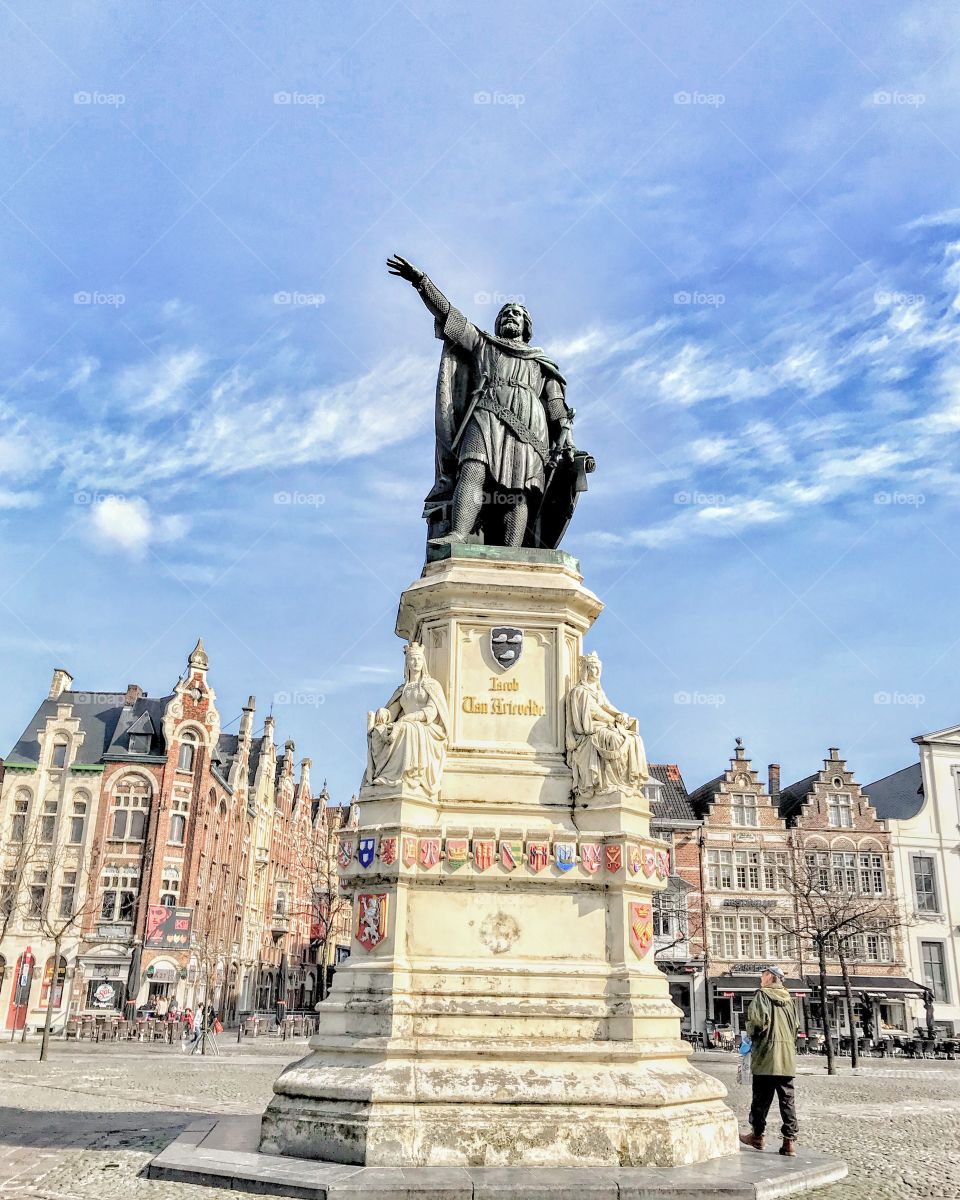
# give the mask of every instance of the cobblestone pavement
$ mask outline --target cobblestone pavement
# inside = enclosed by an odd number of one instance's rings
[[[199,1113],[246,1113],[262,1111],[271,1094],[271,1084],[284,1064],[305,1052],[305,1043],[260,1040],[239,1046],[224,1040],[222,1057],[183,1056],[170,1047],[55,1044],[50,1063],[38,1064],[36,1045],[0,1046],[0,1197],[38,1197],[53,1200],[237,1200],[238,1193],[140,1178],[142,1167]],[[838,1154],[848,1162],[851,1176],[845,1182],[810,1194],[816,1200],[912,1200],[921,1196],[960,1200],[960,1062],[906,1062],[868,1064],[860,1075],[826,1076],[818,1059],[802,1063],[797,1085],[802,1145]],[[745,1123],[750,1088],[737,1085],[734,1059],[697,1055],[696,1064],[728,1084],[730,1102]],[[779,1128],[774,1108],[767,1136]]]

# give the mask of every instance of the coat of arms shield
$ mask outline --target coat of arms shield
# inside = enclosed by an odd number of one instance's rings
[[[492,656],[499,667],[505,670],[515,665],[521,656],[523,644],[523,630],[513,627],[493,627],[490,632],[490,647]]]

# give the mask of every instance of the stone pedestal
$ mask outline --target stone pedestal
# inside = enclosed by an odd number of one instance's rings
[[[434,802],[399,788],[365,787],[360,794],[361,829],[341,832],[342,888],[354,897],[354,927],[363,911],[375,917],[338,971],[308,1056],[282,1073],[263,1119],[261,1148],[265,1152],[365,1165],[552,1166],[692,1164],[736,1150],[736,1119],[723,1103],[724,1087],[691,1066],[665,978],[654,964],[650,904],[669,872],[667,848],[649,837],[649,807],[643,795],[609,795],[574,804],[565,753],[565,694],[575,678],[582,640],[603,606],[583,584],[576,561],[559,551],[511,551],[451,546],[448,558],[430,564],[402,597],[396,632],[423,644],[429,672],[441,683],[450,707],[450,738],[440,797]],[[491,629],[522,630],[522,650],[512,666],[499,667],[491,649]]]

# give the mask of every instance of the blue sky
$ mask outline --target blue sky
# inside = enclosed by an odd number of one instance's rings
[[[424,543],[419,504],[432,479],[432,391],[439,346],[418,298],[382,266],[393,250],[419,264],[478,324],[490,326],[500,295],[523,296],[541,342],[566,371],[578,442],[600,463],[565,543],[607,606],[588,642],[604,659],[608,695],[639,718],[652,759],[679,762],[691,787],[720,771],[740,734],[757,766],[781,760],[784,782],[806,775],[837,744],[864,783],[914,760],[910,736],[958,722],[960,423],[960,13],[953,4],[700,3],[540,2],[456,6],[428,0],[258,3],[186,0],[40,6],[5,0],[0,9],[4,145],[0,163],[0,744],[8,750],[62,664],[81,688],[169,690],[201,633],[226,728],[250,691],[343,800],[363,773],[365,711],[383,701],[402,672],[393,625],[399,593],[420,571]]]

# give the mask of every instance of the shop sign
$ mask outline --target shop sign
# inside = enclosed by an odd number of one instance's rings
[[[170,907],[163,905],[149,905],[147,911],[146,930],[143,944],[148,947],[167,949],[185,949],[189,947],[191,936],[193,908]]]
[[[742,963],[734,964],[730,969],[730,974],[749,974],[754,975],[759,974],[769,965],[768,962],[752,962],[748,963]]]
[[[152,982],[159,983],[171,983],[176,982],[178,974],[176,968],[165,966],[164,967],[156,966],[153,971]]]

